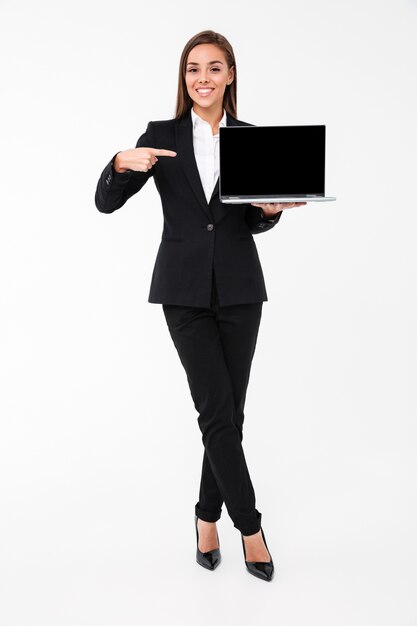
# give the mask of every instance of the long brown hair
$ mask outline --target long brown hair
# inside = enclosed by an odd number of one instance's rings
[[[200,32],[195,35],[186,43],[181,56],[179,68],[178,87],[175,119],[183,118],[189,112],[192,107],[193,102],[188,93],[185,79],[187,58],[190,52],[196,45],[207,43],[213,44],[219,47],[223,51],[229,69],[234,67],[234,78],[231,84],[226,86],[223,101],[223,106],[226,111],[237,119],[237,73],[234,52],[232,47],[228,40],[222,35],[212,30],[206,30]]]

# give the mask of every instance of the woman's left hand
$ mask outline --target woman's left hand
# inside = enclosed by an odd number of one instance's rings
[[[254,206],[257,206],[261,208],[263,213],[265,217],[270,218],[275,217],[279,211],[297,206],[305,205],[307,202],[284,202],[282,203],[250,203]]]

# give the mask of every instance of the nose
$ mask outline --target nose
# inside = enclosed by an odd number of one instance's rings
[[[208,81],[209,80],[205,77],[204,73],[200,78],[199,80],[200,84],[202,82],[207,83]]]

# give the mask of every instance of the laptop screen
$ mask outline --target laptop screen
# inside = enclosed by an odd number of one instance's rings
[[[324,196],[325,184],[325,125],[311,125],[307,126],[232,126],[220,127],[219,146],[220,175],[219,182],[221,196],[305,195],[315,194]]]

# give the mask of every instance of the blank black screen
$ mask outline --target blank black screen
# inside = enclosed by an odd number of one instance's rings
[[[221,194],[227,196],[320,194],[324,196],[325,184],[325,125],[313,125],[309,126],[239,126],[219,127],[220,188]]]

